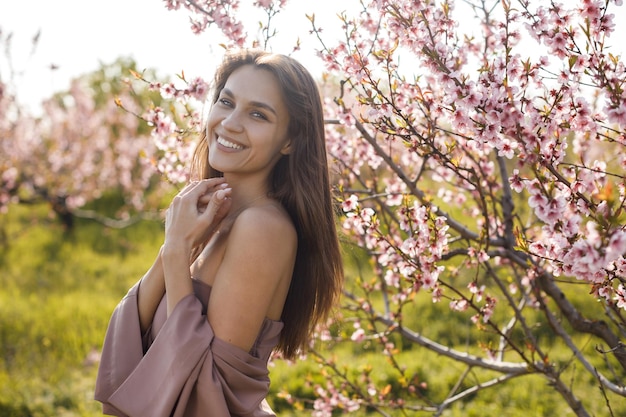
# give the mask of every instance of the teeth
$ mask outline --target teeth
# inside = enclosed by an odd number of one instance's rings
[[[220,137],[218,137],[217,140],[217,142],[223,146],[233,149],[238,149],[236,150],[243,149],[243,146],[233,143],[224,139]]]

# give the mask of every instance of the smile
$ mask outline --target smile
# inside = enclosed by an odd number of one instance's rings
[[[240,145],[229,141],[221,137],[218,137],[217,139],[217,143],[225,147],[232,149],[240,150],[244,148],[244,147]]]

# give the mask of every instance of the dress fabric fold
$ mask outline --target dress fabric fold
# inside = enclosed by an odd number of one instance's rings
[[[157,308],[151,328],[143,336],[140,330],[137,299],[140,282],[132,287],[113,312],[106,334],[96,384],[95,399],[103,403],[103,413],[121,417],[252,417],[275,416],[265,400],[269,390],[269,374],[267,365],[271,352],[277,344],[283,326],[281,322],[265,319],[256,341],[251,351],[247,352],[216,337],[206,317],[206,310],[211,287],[194,279],[194,292],[181,300],[166,319],[165,296]]]

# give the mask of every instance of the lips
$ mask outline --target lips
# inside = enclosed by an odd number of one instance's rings
[[[231,149],[236,150],[240,150],[245,148],[242,145],[232,142],[218,135],[217,139],[217,143],[222,146]]]

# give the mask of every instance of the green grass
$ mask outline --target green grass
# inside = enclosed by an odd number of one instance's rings
[[[11,211],[0,219],[5,238],[0,258],[0,353],[0,416],[99,416],[99,405],[92,400],[96,366],[91,357],[101,346],[108,320],[113,309],[132,283],[138,279],[149,266],[160,245],[161,226],[157,223],[144,223],[122,230],[105,229],[92,222],[79,222],[72,234],[67,234],[57,222],[48,219],[46,207],[28,208],[12,207]]]
[[[46,207],[13,207],[7,215],[0,216],[0,377],[0,417],[101,416],[99,404],[92,400],[96,368],[92,355],[100,349],[111,311],[129,288],[149,267],[162,241],[163,226],[157,222],[145,222],[120,230],[106,229],[91,221],[79,221],[72,234],[66,233],[60,225],[49,217]],[[378,390],[388,385],[409,401],[419,395],[441,402],[448,394],[466,368],[421,348],[394,339],[401,348],[396,360],[404,366],[403,375],[392,368],[378,345],[346,343],[319,347],[335,359],[340,369],[346,370],[354,381],[362,380],[365,370]],[[496,416],[500,417],[533,416],[570,416],[574,414],[541,376],[526,376],[511,380],[499,387],[485,390],[453,405],[442,414],[447,417]],[[323,373],[328,372],[312,358],[292,364],[277,360],[271,368],[272,388],[268,401],[281,416],[310,416],[310,405],[314,398],[314,384],[324,383]],[[473,345],[477,332],[465,317],[450,312],[445,303],[433,304],[428,294],[422,294],[404,311],[405,323],[441,343],[450,343],[462,349]],[[567,366],[563,380],[570,381],[592,415],[606,416],[603,398],[594,382],[578,366]],[[568,365],[572,356],[564,347],[550,344],[550,355],[557,364]],[[477,380],[484,381],[495,375],[476,369],[471,371],[461,390]],[[421,390],[414,394],[403,392],[401,377],[423,384]],[[615,415],[626,415],[626,401],[610,396]],[[348,276],[355,275],[356,263],[348,261]],[[375,415],[363,409],[350,415],[360,417]],[[344,324],[336,330],[349,334],[350,324]],[[583,305],[585,300],[574,295],[572,301]],[[287,392],[296,400],[291,403],[285,397]],[[589,342],[586,349],[595,350],[595,343]],[[606,365],[599,360],[595,365],[601,368]],[[416,412],[408,415],[432,415]]]

